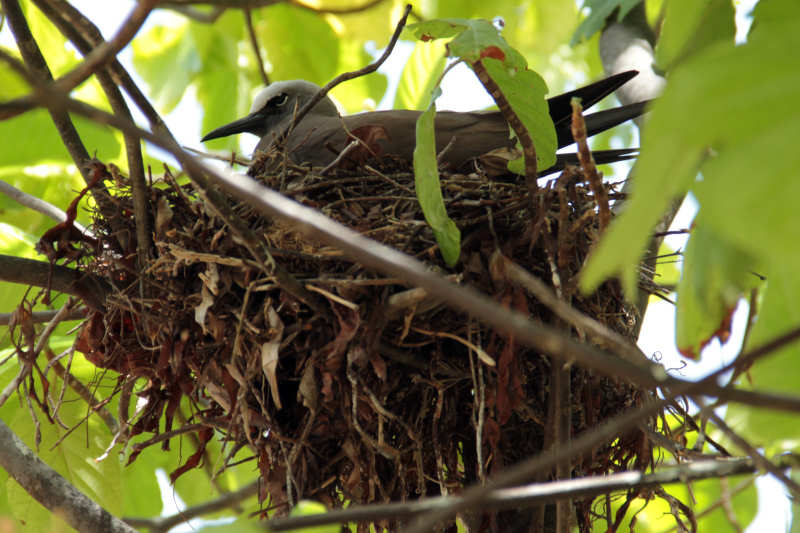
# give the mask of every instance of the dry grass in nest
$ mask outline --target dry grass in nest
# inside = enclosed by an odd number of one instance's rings
[[[288,294],[254,259],[227,225],[207,208],[191,185],[179,186],[168,175],[163,185],[151,188],[151,204],[156,207],[156,257],[141,274],[118,259],[97,256],[91,269],[113,281],[116,288],[104,315],[96,314],[81,334],[82,348],[97,366],[118,371],[125,380],[145,378],[147,384],[139,394],[148,400],[147,408],[132,422],[131,435],[175,431],[173,416],[184,395],[195,409],[186,429],[198,431],[201,443],[221,435],[235,443],[230,450],[249,445],[255,452],[271,505],[309,497],[329,504],[386,502],[452,492],[540,451],[547,437],[551,359],[429,298],[421,291],[355,263],[334,249],[302,238],[292,227],[264,219],[242,205],[236,211],[262,239],[274,260],[326,303],[328,314],[316,312]],[[444,267],[432,234],[418,207],[410,171],[381,171],[368,167],[323,177],[294,167],[258,179],[361,233],[422,260],[459,283],[469,285],[533,319],[563,327],[549,310],[495,267],[496,251],[558,289],[560,298],[624,336],[632,338],[636,321],[616,282],[605,283],[595,294],[584,298],[576,289],[576,277],[599,233],[595,202],[578,169],[568,170],[539,190],[531,210],[523,180],[490,180],[478,174],[443,174],[442,184],[448,212],[462,231],[462,257],[454,269]],[[570,369],[572,431],[575,435],[644,400],[649,392],[574,366]],[[611,472],[649,465],[652,456],[646,437],[638,428],[584,456],[573,468],[575,476]],[[131,226],[131,200],[124,192],[116,197],[120,220]],[[172,474],[174,478],[198,463],[202,449]],[[97,219],[95,231],[112,239],[109,221]]]

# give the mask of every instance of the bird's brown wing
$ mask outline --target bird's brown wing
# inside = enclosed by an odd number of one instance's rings
[[[352,115],[341,118],[333,117],[309,116],[294,130],[289,140],[292,160],[299,163],[310,163],[315,166],[326,166],[350,143],[347,131],[366,141],[378,156],[391,155],[408,161],[412,161],[415,144],[415,128],[420,112],[408,110],[393,110]],[[499,147],[512,145],[507,124],[498,112],[474,112],[470,113],[438,112],[435,120],[437,153],[444,151],[443,161],[451,164],[452,168],[457,168],[469,160]],[[267,149],[260,143],[258,149]]]

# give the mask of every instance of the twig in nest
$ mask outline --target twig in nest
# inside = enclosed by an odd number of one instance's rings
[[[362,142],[358,139],[353,139],[337,156],[337,157],[320,172],[320,175],[324,176],[328,174],[332,169],[337,167],[340,162]]]
[[[184,146],[183,149],[187,151],[206,158],[218,160],[230,163],[234,163],[243,166],[250,166],[252,163],[252,159],[240,156],[236,156],[235,152],[232,152],[230,156],[226,155],[220,155],[207,152]]]

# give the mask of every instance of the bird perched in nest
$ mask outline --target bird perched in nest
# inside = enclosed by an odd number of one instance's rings
[[[415,125],[421,111],[405,110],[374,111],[341,117],[332,99],[325,96],[292,130],[286,144],[290,158],[297,164],[309,163],[315,166],[328,166],[355,136],[365,143],[368,156],[392,155],[411,162],[415,145]],[[515,142],[509,135],[509,126],[499,111],[454,112],[442,111],[436,113],[435,123],[437,152],[442,162],[457,170],[472,160],[498,150],[513,149]],[[243,132],[261,136],[255,151],[267,151],[292,121],[295,113],[319,91],[318,85],[302,80],[273,82],[256,95],[249,115],[212,131],[202,138],[202,142]],[[549,111],[555,125],[559,149],[574,142],[570,128],[572,111],[571,98],[579,97],[585,110],[634,77],[638,71],[627,71],[609,77],[586,86],[548,99]],[[643,114],[646,101],[586,115],[585,120],[588,137]],[[634,157],[635,149],[594,151],[595,160],[599,163],[608,163]],[[555,171],[576,160],[575,154],[559,154],[557,164],[540,172],[540,176]],[[365,159],[363,149],[357,157]]]

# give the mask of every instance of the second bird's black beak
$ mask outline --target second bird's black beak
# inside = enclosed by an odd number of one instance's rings
[[[235,134],[246,132],[258,135],[265,130],[265,118],[263,114],[259,112],[255,112],[242,118],[213,130],[204,136],[201,140],[202,142]]]

